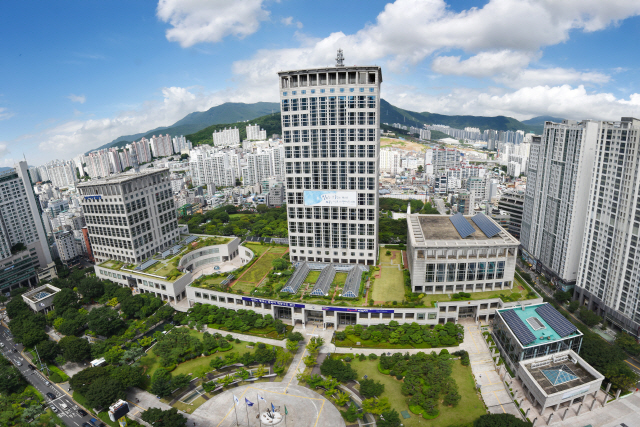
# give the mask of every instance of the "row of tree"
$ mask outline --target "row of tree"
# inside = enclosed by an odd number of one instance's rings
[[[178,313],[174,316],[174,320],[184,325],[188,325],[200,330],[209,324],[219,325],[229,331],[246,332],[257,329],[267,333],[274,330],[280,334],[286,332],[286,326],[280,319],[274,319],[272,315],[263,315],[251,310],[244,309],[234,310],[214,305],[197,303],[194,307],[190,308],[186,314],[182,313]]]
[[[336,332],[336,340],[342,341],[352,334],[365,341],[371,340],[377,343],[387,342],[391,344],[400,344],[405,345],[409,344],[428,345],[431,347],[454,346],[462,342],[464,337],[464,330],[461,325],[449,322],[443,325],[419,325],[417,322],[400,324],[396,321],[392,321],[387,325],[383,324],[373,325],[364,328],[362,325],[351,326],[347,326],[344,331],[340,331]]]
[[[204,214],[197,214],[180,218],[179,222],[183,224],[188,224],[190,233],[228,236],[232,235],[237,236],[288,237],[287,224],[287,217],[286,208],[268,208],[264,205],[259,205],[256,213],[251,212],[243,213],[243,215],[235,217],[229,216],[237,212],[237,208],[232,205],[227,205],[207,212]]]

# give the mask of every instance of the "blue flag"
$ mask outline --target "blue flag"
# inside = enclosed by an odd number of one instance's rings
[[[255,404],[251,402],[245,397],[245,401],[248,406],[252,406]]]
[[[273,404],[274,403],[271,403],[272,411],[275,412],[276,412],[275,407]]]

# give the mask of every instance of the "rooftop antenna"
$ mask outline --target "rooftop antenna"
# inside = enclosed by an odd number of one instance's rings
[[[336,66],[344,66],[344,58],[342,49],[338,49],[337,53],[336,62]]]

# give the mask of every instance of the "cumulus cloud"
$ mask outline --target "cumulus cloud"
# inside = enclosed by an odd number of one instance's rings
[[[243,38],[258,31],[261,22],[269,18],[269,12],[263,9],[262,0],[244,0],[240,1],[216,0],[159,0],[157,8],[157,15],[163,22],[167,22],[173,27],[166,31],[167,40],[177,42],[183,47],[189,47],[195,44],[205,42],[217,43],[226,37],[231,35],[239,38]]]
[[[281,23],[286,26],[289,26],[294,25],[299,29],[303,28],[303,24],[299,21],[294,21],[294,19],[291,15],[290,17],[283,18],[281,19]]]
[[[86,99],[85,95],[80,95],[70,94],[70,95],[66,97],[72,101],[72,102],[77,103],[83,104],[85,103]]]

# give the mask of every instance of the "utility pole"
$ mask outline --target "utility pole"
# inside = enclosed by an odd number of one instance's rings
[[[38,359],[38,363],[39,363],[41,367],[41,371],[43,369],[42,366],[45,366],[47,370],[48,374],[48,376],[50,376],[50,372],[48,366],[43,364],[40,357],[38,352],[37,350],[37,346],[35,346],[34,349],[36,350],[36,354]]]

